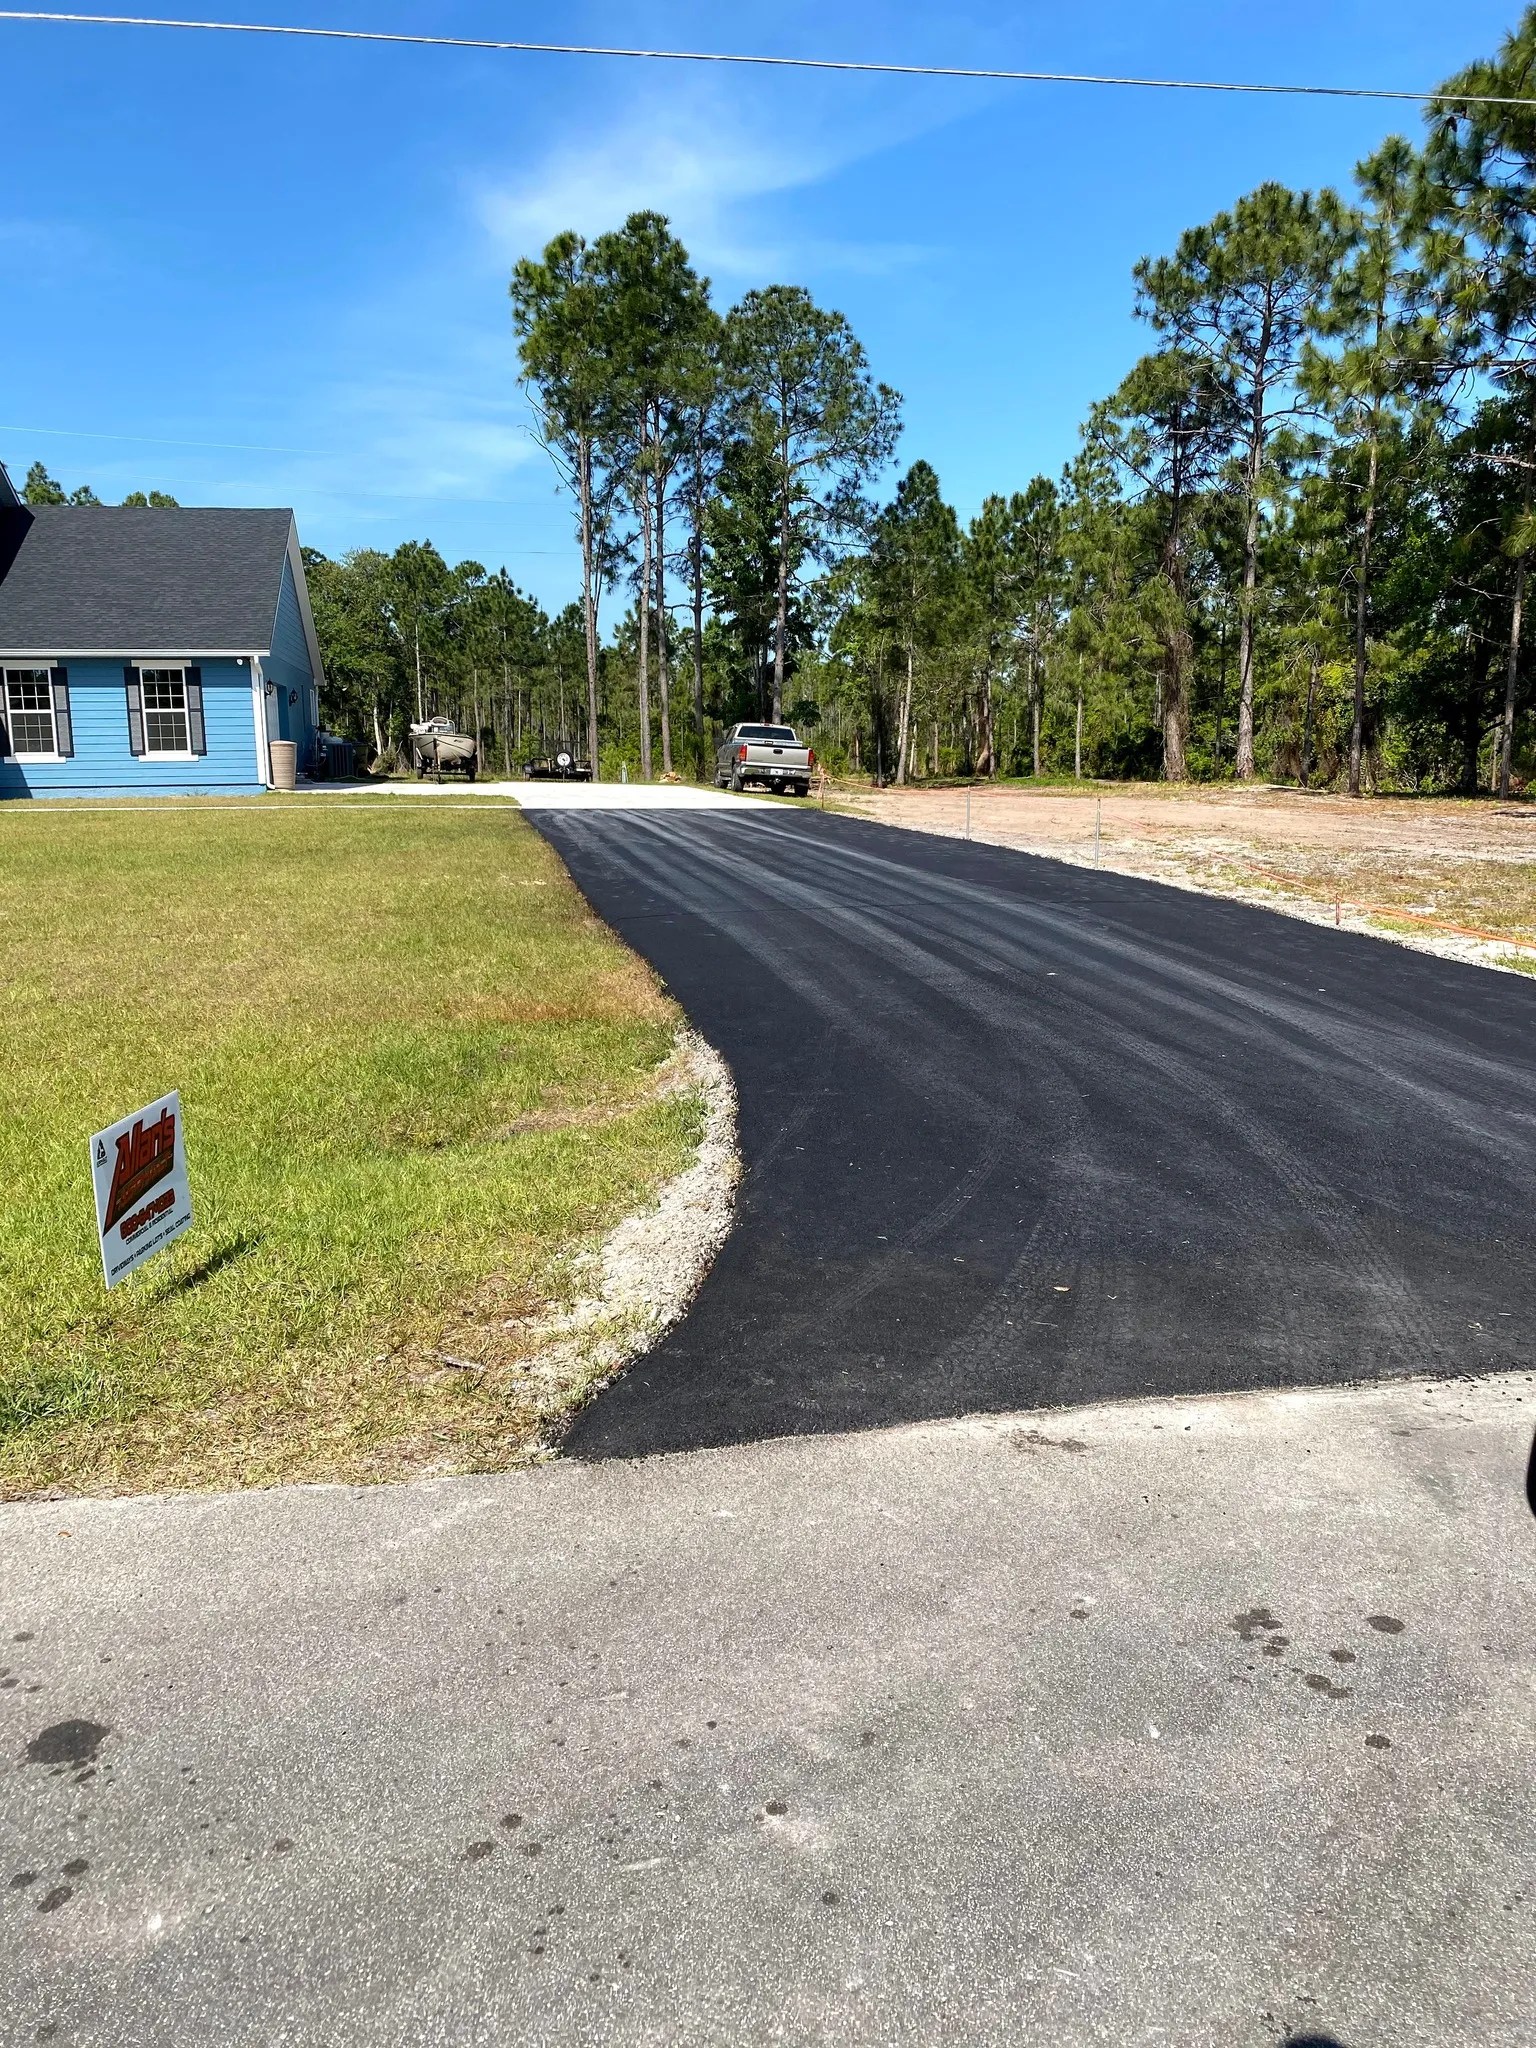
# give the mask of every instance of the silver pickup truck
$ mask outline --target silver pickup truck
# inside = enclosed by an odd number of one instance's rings
[[[716,755],[715,786],[740,791],[750,782],[801,797],[807,795],[816,763],[814,750],[801,744],[794,730],[788,726],[742,723],[731,728]]]

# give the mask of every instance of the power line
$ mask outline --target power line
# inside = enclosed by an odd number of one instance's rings
[[[246,444],[215,441],[176,439],[79,430],[43,429],[0,423],[0,432],[20,436],[79,438],[157,446],[252,452],[290,453],[298,455],[322,457],[342,453],[335,450],[319,450],[285,446],[281,444]]]
[[[1453,93],[1345,86],[1180,79],[980,67],[904,64],[880,61],[486,39],[296,25],[0,9],[0,20],[63,24],[128,26],[416,46],[504,53],[574,56],[979,81],[1070,84],[1159,90],[1429,103],[1448,98],[1451,104],[1536,107],[1536,98],[1482,93]]]

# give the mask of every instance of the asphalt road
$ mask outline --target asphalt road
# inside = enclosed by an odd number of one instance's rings
[[[930,1424],[416,1485],[0,1507],[0,2041],[70,2048],[813,2048],[1279,2048],[1529,2048],[1536,2035],[1536,1891],[1531,1694],[1536,1538],[1519,1486],[1536,1387],[1523,1375]]]
[[[1336,1383],[1415,1373],[1479,1373],[1529,1364],[1536,1304],[1536,984],[1208,897],[997,849],[776,807],[689,816],[544,812],[536,819],[600,914],[651,962],[738,1078],[746,1171],[735,1230],[686,1320],[577,1422],[567,1449],[586,1460],[1125,1396]]]

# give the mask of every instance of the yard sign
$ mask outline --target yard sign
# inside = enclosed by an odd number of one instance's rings
[[[173,1092],[92,1137],[90,1143],[97,1215],[106,1285],[111,1287],[151,1256],[183,1234],[193,1220],[186,1169],[179,1093]]]

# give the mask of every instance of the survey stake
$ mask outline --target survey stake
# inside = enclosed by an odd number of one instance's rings
[[[90,1146],[100,1244],[106,1284],[109,1288],[184,1233],[192,1221],[179,1093],[174,1091],[91,1137]]]

